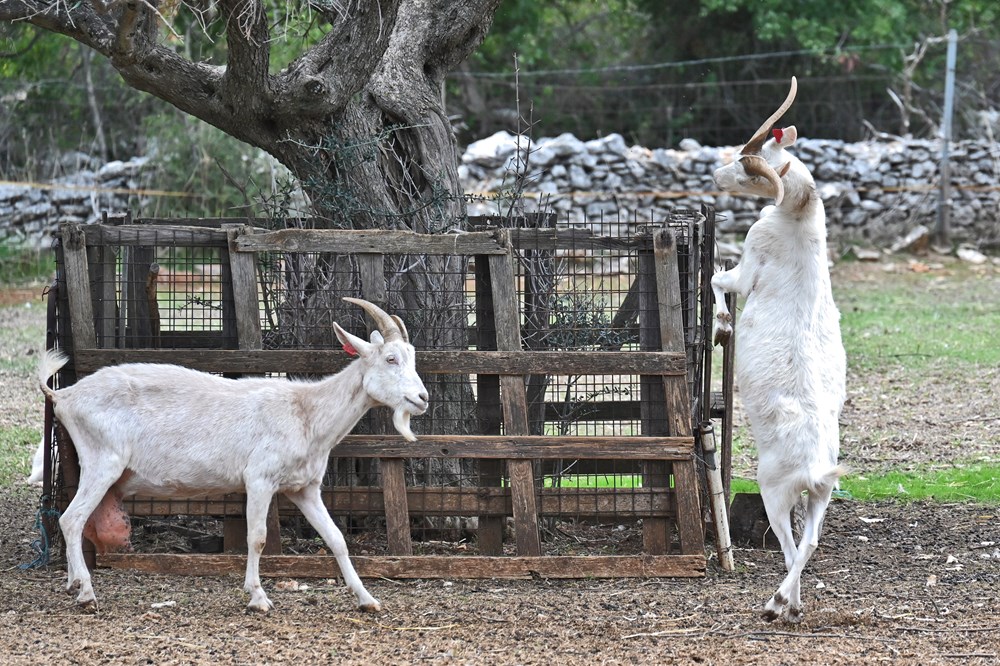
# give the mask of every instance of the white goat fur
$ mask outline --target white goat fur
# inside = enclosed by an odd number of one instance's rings
[[[758,482],[771,527],[781,544],[788,574],[766,605],[763,616],[768,622],[780,616],[793,623],[801,620],[800,575],[817,545],[822,523],[834,487],[844,470],[839,466],[839,417],[845,397],[846,360],[840,332],[839,314],[832,297],[826,242],[825,211],[807,167],[785,150],[795,143],[798,134],[794,126],[775,131],[775,137],[759,144],[776,118],[772,115],[735,161],[715,171],[715,181],[721,190],[775,198],[748,231],[739,266],[715,274],[712,281],[716,304],[715,341],[724,341],[732,331],[732,317],[725,303],[724,292],[734,292],[745,299],[736,340],[736,379],[759,453]],[[804,491],[808,491],[805,524],[799,545],[794,542],[790,513]],[[785,108],[791,103],[796,88],[794,80]]]
[[[78,604],[96,604],[90,575],[82,555],[82,534],[86,522],[108,492],[178,498],[246,491],[248,557],[244,589],[251,595],[248,608],[264,612],[274,607],[261,586],[258,566],[266,535],[266,515],[273,495],[279,491],[291,500],[323,538],[335,556],[346,583],[363,610],[380,611],[380,603],[368,593],[349,560],[345,541],[321,500],[320,486],[331,450],[372,406],[383,405],[393,409],[396,428],[409,441],[416,439],[409,427],[409,416],[427,411],[427,392],[415,369],[415,356],[401,321],[378,310],[397,331],[372,332],[370,343],[333,325],[340,342],[360,357],[337,374],[318,381],[292,381],[276,378],[228,379],[173,365],[129,364],[104,368],[64,389],[52,391],[45,383],[67,360],[60,352],[46,352],[37,371],[43,392],[53,401],[55,415],[71,436],[82,468],[78,491],[59,521],[66,543],[68,566],[67,590],[79,585]],[[365,302],[345,298],[362,306],[378,319]]]

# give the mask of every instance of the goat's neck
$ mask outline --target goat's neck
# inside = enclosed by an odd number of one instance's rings
[[[363,385],[364,373],[363,362],[352,362],[342,371],[321,381],[302,386],[297,398],[307,430],[307,436],[316,446],[330,449],[352,430],[357,423],[375,403],[369,396]]]

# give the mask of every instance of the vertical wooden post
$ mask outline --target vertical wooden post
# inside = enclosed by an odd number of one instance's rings
[[[691,437],[692,457],[689,461],[672,462],[677,513],[677,522],[682,554],[695,554],[704,552],[703,520],[701,515],[698,476],[693,456],[694,444],[692,423],[693,419],[686,375],[664,376],[663,381],[666,399],[668,436]],[[661,346],[663,351],[685,353],[685,345],[676,242],[669,230],[661,229],[654,236],[654,250],[659,311]]]
[[[64,273],[70,317],[70,325],[73,338],[73,350],[74,356],[81,349],[92,349],[96,347],[96,336],[94,328],[93,307],[90,291],[89,270],[85,235],[79,224],[63,224],[61,228]],[[60,429],[60,460],[62,477],[66,486],[69,502],[75,496],[80,475],[79,462],[73,445],[64,429]],[[96,563],[96,549],[88,539],[83,540],[83,553],[87,566],[93,570]]]
[[[252,252],[238,252],[235,240],[240,236],[252,233],[252,227],[245,225],[226,225],[228,247],[228,273],[232,296],[232,315],[238,349],[257,350],[262,349],[262,342],[256,274],[256,254]],[[246,548],[247,525],[245,518],[226,516],[224,520],[224,549],[243,552]],[[277,508],[277,498],[272,498],[267,516],[265,545],[263,555],[277,555],[281,554],[280,519]]]
[[[498,349],[502,351],[520,350],[521,346],[517,295],[509,238],[501,229],[501,243],[508,248],[508,253],[503,255],[489,255],[489,262],[496,322]],[[507,460],[507,466],[510,483],[515,531],[515,540],[518,554],[525,556],[541,556],[537,502],[535,494],[533,465],[531,460]],[[500,381],[505,433],[511,435],[528,435],[527,400],[524,376],[502,375]]]
[[[481,255],[476,257],[475,266],[477,349],[481,351],[497,350],[496,324],[488,256]],[[500,398],[500,380],[498,375],[488,375],[478,374],[477,379],[477,415],[480,434],[497,434],[501,433],[502,413]],[[503,529],[504,519],[498,516],[478,516],[477,538],[480,556],[502,556]],[[480,459],[478,463],[480,476],[479,484],[489,487],[501,487],[504,462],[491,459]]]
[[[401,458],[380,458],[379,465],[385,510],[388,552],[392,555],[413,555],[405,480],[405,461]],[[357,259],[360,272],[362,298],[384,308],[387,297],[384,273],[384,254],[358,254]],[[384,433],[392,432],[389,415],[383,410],[379,410],[378,415],[374,420],[374,425],[377,432]],[[369,334],[372,327],[369,320]]]
[[[656,287],[656,267],[653,253],[645,249],[638,254],[637,295],[640,351],[658,351],[661,345],[658,318],[658,295]],[[667,435],[666,427],[663,417],[665,401],[663,381],[660,377],[644,375],[640,377],[640,411],[643,436]],[[666,555],[670,549],[672,524],[667,518],[644,518],[643,523],[643,546],[645,554]],[[670,484],[669,463],[661,461],[648,461],[643,464],[643,485],[647,487],[668,488]]]

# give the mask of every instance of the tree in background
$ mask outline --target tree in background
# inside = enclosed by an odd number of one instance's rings
[[[244,142],[270,153],[293,173],[311,199],[314,212],[332,226],[367,228],[387,225],[426,232],[463,224],[464,203],[457,175],[456,143],[441,99],[445,77],[479,45],[489,27],[499,0],[472,2],[385,0],[376,3],[300,2],[265,3],[261,0],[190,1],[168,4],[121,2],[52,3],[39,0],[6,0],[0,4],[0,20],[20,22],[68,36],[105,57],[128,85],[156,96]]]

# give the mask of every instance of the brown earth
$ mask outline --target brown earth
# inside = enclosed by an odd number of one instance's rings
[[[778,552],[738,548],[736,573],[721,572],[713,556],[702,579],[471,581],[365,581],[386,609],[379,616],[359,613],[339,580],[264,581],[276,609],[266,616],[246,612],[241,576],[181,577],[99,569],[94,578],[100,609],[92,614],[79,610],[63,589],[65,573],[58,563],[46,569],[19,570],[18,565],[34,558],[36,490],[18,486],[0,489],[0,591],[6,607],[0,611],[0,664],[203,664],[287,663],[398,664],[429,663],[484,664],[995,664],[1000,658],[1000,507],[963,504],[835,501],[829,510],[821,544],[803,575],[804,622],[796,626],[763,623],[758,612],[782,579],[783,564]],[[947,364],[933,365],[916,379],[901,371],[882,377],[849,377],[850,400],[843,417],[844,456],[856,473],[980,460],[997,462],[1000,373],[993,367],[967,378]],[[34,293],[34,307],[0,307],[0,423],[36,427],[42,409],[27,361],[42,347],[44,309]],[[835,280],[877,280],[892,274],[880,265],[853,264],[836,268]],[[1000,294],[1000,271],[989,265],[977,291],[995,304]],[[737,473],[750,474],[754,463],[748,455],[733,461]],[[32,442],[23,443],[26,462]],[[955,281],[954,290],[970,288]]]

